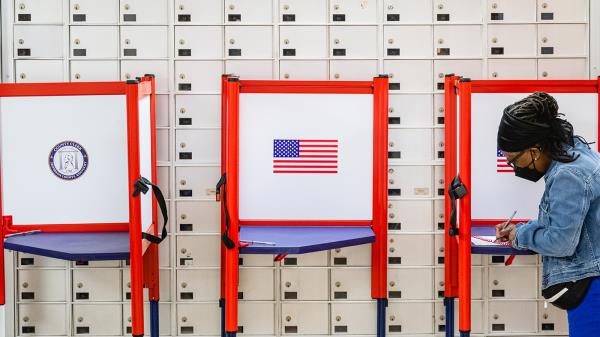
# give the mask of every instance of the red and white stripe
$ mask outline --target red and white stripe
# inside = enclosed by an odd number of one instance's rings
[[[275,158],[273,162],[273,173],[338,173],[338,140],[299,140],[299,158]]]
[[[508,164],[508,160],[504,157],[497,157],[497,172],[500,173],[509,173],[514,172],[514,169]]]

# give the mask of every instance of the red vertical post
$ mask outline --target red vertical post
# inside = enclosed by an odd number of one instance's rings
[[[373,204],[372,208],[373,224],[373,229],[375,233],[375,241],[372,245],[372,298],[387,298],[387,202],[388,192],[387,188],[388,160],[388,117],[388,76],[381,76],[373,79],[373,100],[374,104],[373,111]]]
[[[471,195],[468,193],[459,200],[460,218],[458,257],[459,257],[458,271],[459,277],[458,291],[459,299],[459,331],[468,333],[471,329]],[[469,192],[470,191],[471,181],[471,90],[472,84],[470,80],[464,78],[459,80],[459,88],[460,100],[459,105],[460,151],[460,159],[459,173],[463,183]]]
[[[445,78],[444,115],[445,137],[445,152],[444,156],[445,166],[445,191],[447,191],[453,178],[457,175],[457,110],[456,87],[458,76],[448,75]],[[455,298],[458,294],[458,243],[455,237],[449,235],[450,227],[451,201],[447,194],[445,194],[445,215],[444,220],[445,238],[445,298]]]
[[[140,174],[139,137],[139,109],[138,80],[129,80],[126,86],[128,151],[129,157],[128,163],[129,203],[129,218],[130,258],[131,288],[132,322],[132,336],[143,336],[144,332],[143,297],[143,272],[142,249],[141,226],[141,201],[139,197],[133,197],[133,193],[135,189],[134,182],[138,179]]]
[[[238,293],[239,271],[239,227],[238,204],[238,174],[239,152],[239,105],[240,83],[238,78],[228,78],[227,87],[227,123],[226,127],[227,137],[226,169],[227,175],[226,193],[227,197],[227,205],[231,221],[228,234],[235,244],[235,248],[225,249],[225,314],[226,318],[225,327],[227,333],[237,332],[238,326]]]
[[[224,74],[221,78],[221,176],[226,172],[226,143],[227,138],[226,134],[227,108],[227,81],[230,75]],[[220,292],[220,299],[224,299],[225,287],[225,247],[223,243],[220,244],[220,258],[221,274],[220,283],[221,287]],[[222,200],[220,203],[221,229],[221,233],[224,233],[225,229],[225,212]]]
[[[12,216],[2,216],[2,223],[0,227],[0,288],[0,305],[5,305],[6,299],[5,290],[6,292],[5,286],[5,276],[4,253],[4,247],[5,227],[12,225]],[[1,199],[0,201],[0,213],[1,211]]]

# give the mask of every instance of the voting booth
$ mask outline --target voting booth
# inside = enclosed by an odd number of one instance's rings
[[[237,333],[238,269],[238,254],[274,254],[276,262],[288,254],[299,254],[372,243],[372,297],[378,301],[377,331],[379,336],[385,335],[385,322],[387,262],[386,247],[387,223],[387,121],[388,78],[382,75],[370,81],[265,81],[241,80],[232,76],[223,76],[222,153],[222,177],[217,186],[217,196],[222,200],[222,283],[221,303],[224,333],[231,336]]]
[[[131,272],[132,336],[144,336],[143,289],[148,287],[151,310],[151,336],[158,336],[158,245],[167,232],[164,228],[159,238],[158,210],[160,205],[164,224],[167,220],[164,199],[157,187],[154,76],[147,76],[125,82],[16,84],[0,84],[0,144],[1,167],[0,209],[2,216],[1,234],[3,247],[0,251],[0,277],[1,281],[0,304],[5,304],[4,249],[73,261],[116,260],[129,260]],[[30,329],[26,333],[36,333]]]
[[[459,298],[459,328],[461,336],[469,336],[471,328],[471,254],[508,255],[507,265],[516,254],[533,254],[533,252],[513,249],[510,245],[495,243],[495,224],[504,222],[516,211],[515,223],[538,218],[538,205],[544,190],[544,181],[532,182],[517,178],[496,144],[497,130],[505,107],[535,92],[545,92],[551,94],[557,101],[560,113],[573,125],[575,133],[594,143],[590,145],[594,150],[598,150],[600,80],[500,80],[471,80],[448,74],[445,80],[445,181],[447,192],[445,203],[446,218],[445,229],[445,280],[446,336],[454,336],[454,298]]]

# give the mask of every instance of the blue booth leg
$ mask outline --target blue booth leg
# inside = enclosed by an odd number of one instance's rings
[[[377,337],[385,337],[386,333],[386,308],[388,304],[388,303],[387,299],[383,298],[379,298],[378,300],[377,298]]]
[[[159,337],[159,301],[150,301],[150,333],[151,337]]]
[[[445,327],[445,336],[448,337],[453,337],[455,329],[454,326],[454,298],[450,297],[447,297],[444,299],[445,311],[446,322]]]
[[[225,301],[222,297],[220,300],[219,298],[219,306],[221,309],[221,337],[226,337],[225,328]]]
[[[470,331],[460,331],[460,337],[470,337]]]

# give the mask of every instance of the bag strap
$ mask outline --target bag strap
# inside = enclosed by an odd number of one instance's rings
[[[458,235],[457,219],[457,214],[456,201],[461,198],[467,195],[468,193],[466,186],[462,182],[458,174],[452,181],[449,186],[448,190],[448,194],[450,198],[451,202],[451,208],[450,223],[451,227],[449,230],[449,235],[454,236]]]
[[[166,238],[168,234],[167,229],[168,218],[166,201],[162,192],[159,187],[155,185],[149,180],[141,176],[134,184],[135,189],[132,195],[136,197],[140,195],[140,193],[145,194],[150,190],[149,185],[152,189],[152,191],[161,211],[163,219],[163,227],[160,238],[147,232],[142,232],[142,238],[150,242],[155,244],[159,244]]]
[[[224,173],[219,180],[216,186],[216,200],[221,202],[223,206],[225,215],[225,229],[223,233],[221,238],[224,244],[227,249],[232,249],[236,247],[235,243],[229,236],[229,230],[231,221],[230,219],[229,212],[227,207],[226,194],[226,185],[227,181],[226,177],[226,173]],[[222,193],[222,198],[220,197]]]

